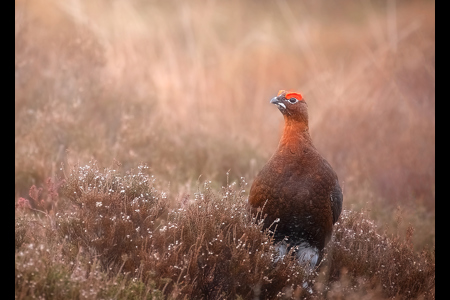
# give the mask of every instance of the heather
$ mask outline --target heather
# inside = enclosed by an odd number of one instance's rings
[[[381,231],[364,213],[345,210],[336,226],[332,240],[327,247],[324,261],[315,272],[308,272],[290,255],[279,258],[272,240],[276,225],[263,232],[258,216],[251,214],[245,198],[247,185],[243,177],[239,182],[228,183],[219,190],[212,190],[209,183],[204,181],[192,195],[186,195],[175,207],[170,207],[168,194],[158,187],[155,179],[144,165],[123,174],[114,169],[101,169],[95,161],[85,166],[76,166],[60,185],[60,193],[55,192],[55,182],[49,182],[47,188],[47,209],[42,210],[32,207],[45,202],[34,187],[30,190],[30,200],[23,200],[16,209],[16,226],[15,275],[16,297],[22,299],[37,297],[51,298],[96,299],[124,298],[129,299],[189,299],[196,298],[211,299],[260,298],[311,299],[358,298],[367,295],[378,297],[398,297],[412,299],[421,296],[431,300],[435,295],[435,263],[434,250],[414,251],[411,241],[413,228],[393,236]]]

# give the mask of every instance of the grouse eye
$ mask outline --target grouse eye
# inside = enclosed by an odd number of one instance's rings
[[[288,99],[290,103],[296,103],[298,100],[295,98],[292,98]]]

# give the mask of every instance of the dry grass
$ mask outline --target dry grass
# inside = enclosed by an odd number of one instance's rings
[[[124,298],[140,292],[140,298],[158,298],[163,289],[165,296],[228,292],[246,298],[257,290],[248,288],[270,273],[261,272],[244,278],[246,288],[233,286],[239,281],[216,283],[224,290],[212,291],[201,287],[208,283],[186,281],[185,286],[168,269],[179,264],[178,254],[163,259],[161,267],[145,265],[152,272],[168,272],[140,277],[134,274],[140,253],[115,245],[115,239],[99,240],[91,245],[93,231],[85,236],[70,232],[76,226],[70,222],[94,222],[99,213],[107,219],[120,214],[137,195],[106,197],[108,191],[99,189],[94,195],[78,189],[72,198],[61,192],[55,176],[68,179],[77,166],[106,166],[115,160],[121,163],[121,173],[111,172],[110,177],[127,182],[126,174],[144,163],[160,182],[146,187],[148,207],[119,229],[127,233],[132,229],[171,224],[191,224],[207,212],[193,211],[190,202],[198,195],[206,195],[209,205],[222,196],[222,187],[244,179],[249,183],[276,148],[282,124],[281,114],[267,102],[280,89],[299,89],[308,103],[311,134],[315,145],[336,171],[344,188],[344,207],[354,218],[360,210],[377,225],[378,233],[408,250],[413,258],[424,249],[435,249],[435,5],[433,1],[296,1],[188,1],[100,1],[92,2],[43,0],[35,1],[16,0],[15,7],[15,170],[16,229],[16,295],[30,295],[29,287],[17,281],[20,266],[28,259],[34,260],[42,284],[55,273],[65,282],[60,288],[75,298],[86,298],[89,281],[74,280],[75,269],[67,266],[66,262],[94,267],[88,278],[98,283],[93,293],[100,299],[119,294]],[[326,291],[326,298],[338,298],[342,290],[359,298],[368,286],[387,297],[422,291],[434,274],[414,288],[404,282],[393,286],[380,279],[398,273],[394,266],[381,275],[357,273],[354,265],[339,255],[340,251],[333,251],[333,262],[342,261],[350,281],[340,275],[342,265],[329,266],[328,277],[315,292]],[[178,248],[191,262],[203,243],[197,240],[203,231],[210,241],[216,234],[251,234],[255,242],[268,239],[244,219],[232,220],[230,215],[218,215],[208,206],[214,218],[225,218],[227,230],[208,218],[203,226],[170,232],[172,243],[183,236],[192,249]],[[398,259],[394,250],[384,255],[375,251],[378,264],[357,263],[365,270],[375,271],[389,257]],[[235,199],[222,207],[230,209],[233,202],[242,218],[246,192],[233,191]],[[62,238],[62,227],[55,226],[56,214],[65,219],[67,239]],[[257,256],[249,255],[252,264],[244,264],[235,270],[255,270]],[[235,265],[222,266],[223,260],[215,263],[221,271],[207,269],[211,273],[229,272]],[[103,206],[82,207],[95,200],[116,208],[108,213]],[[154,242],[160,255],[167,245],[154,234]],[[363,280],[356,291],[351,289],[354,280],[374,277],[375,283]],[[34,231],[46,240],[41,251],[34,237]],[[54,254],[37,262],[37,253],[48,251]],[[355,225],[345,221],[337,227],[350,230]],[[120,273],[122,258],[118,253],[130,253]],[[134,245],[139,248],[143,242],[134,231]],[[209,180],[208,192],[196,190]],[[404,233],[415,230],[405,246]],[[36,288],[36,295],[49,295],[45,290]],[[184,200],[186,211],[175,213]],[[201,273],[192,267],[191,280]],[[32,210],[35,215],[23,214],[21,209]],[[194,287],[190,292],[186,289],[188,283]],[[347,238],[336,233],[339,241]],[[130,278],[139,278],[130,286]],[[282,286],[272,282],[274,290]]]
[[[426,250],[419,254],[412,249],[412,228],[405,237],[381,233],[374,223],[366,219],[363,213],[344,211],[336,226],[332,241],[326,248],[325,258],[315,273],[307,274],[291,255],[277,261],[271,233],[261,231],[262,223],[256,223],[257,217],[250,214],[245,195],[246,181],[229,183],[219,192],[214,192],[206,181],[192,196],[186,195],[176,208],[168,208],[169,200],[166,193],[158,189],[154,178],[148,174],[144,165],[121,176],[118,171],[107,168],[102,171],[95,162],[82,167],[76,165],[62,184],[60,194],[53,193],[52,209],[45,211],[37,210],[25,205],[19,205],[16,211],[16,298],[21,299],[37,297],[60,299],[105,298],[152,299],[164,296],[170,299],[262,299],[285,298],[329,299],[368,296],[382,298],[396,297],[410,299],[420,296],[426,299],[434,299],[435,275],[435,262],[434,251]],[[306,281],[311,289],[304,289]],[[49,185],[49,190],[55,190],[54,185]]]

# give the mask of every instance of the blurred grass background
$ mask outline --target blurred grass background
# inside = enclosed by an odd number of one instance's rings
[[[101,165],[108,166],[117,159],[125,170],[147,163],[154,175],[168,186],[173,201],[194,190],[199,181],[212,180],[212,187],[225,185],[229,169],[231,181],[244,176],[249,183],[278,146],[283,121],[282,115],[268,101],[281,89],[293,89],[301,92],[308,103],[311,135],[316,147],[335,169],[344,189],[344,209],[366,209],[377,224],[391,231],[405,231],[409,223],[415,227],[414,243],[417,249],[435,244],[435,1],[361,0],[317,1],[138,1],[89,1],[15,0],[15,197],[26,196],[31,185],[43,185],[47,177],[61,174],[61,166],[96,159]]]

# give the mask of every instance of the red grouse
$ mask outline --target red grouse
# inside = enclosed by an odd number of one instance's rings
[[[269,228],[273,222],[272,231],[276,227],[274,235],[275,242],[279,242],[278,247],[280,255],[286,253],[291,247],[295,247],[294,252],[300,262],[313,268],[321,261],[323,249],[330,239],[333,225],[338,219],[342,209],[343,195],[336,173],[329,164],[319,153],[313,144],[308,129],[308,121],[307,104],[301,94],[282,90],[269,102],[276,105],[284,117],[284,129],[278,148],[256,177],[251,187],[248,201],[253,209],[263,208],[264,222],[264,228]]]

